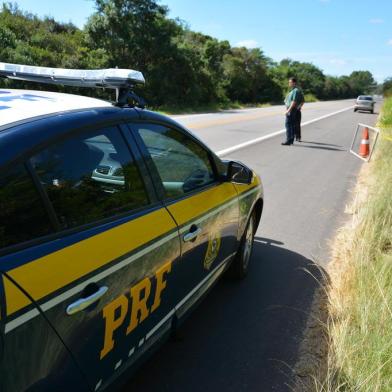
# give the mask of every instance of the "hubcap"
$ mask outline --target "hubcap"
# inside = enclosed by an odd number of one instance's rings
[[[248,266],[252,249],[253,243],[253,239],[254,221],[253,217],[252,217],[249,222],[247,230],[245,237],[245,240],[243,254],[243,266],[245,270],[249,267]]]

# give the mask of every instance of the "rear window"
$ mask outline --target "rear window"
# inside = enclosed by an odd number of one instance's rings
[[[150,202],[144,186],[143,180],[121,135],[117,128],[113,127],[87,134],[77,136],[53,145],[31,158],[31,162],[36,171],[56,213],[62,229],[72,228],[141,208]]]
[[[51,223],[38,193],[24,165],[20,164],[0,174],[0,248],[2,248],[24,242],[48,234],[52,231]]]
[[[359,95],[358,100],[362,100],[371,101],[374,99],[370,96],[360,96]]]

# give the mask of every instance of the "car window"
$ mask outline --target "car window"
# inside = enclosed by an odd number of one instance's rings
[[[156,167],[162,182],[167,197],[177,197],[203,187],[214,182],[215,178],[214,172],[208,152],[203,147],[188,136],[183,133],[168,127],[150,124],[150,125],[140,125],[138,131],[147,148]]]
[[[19,164],[6,171],[0,173],[0,248],[2,248],[24,242],[50,233],[52,229],[49,218],[38,193],[30,177],[23,164]]]
[[[93,222],[98,220],[142,207],[149,203],[142,179],[138,170],[122,137],[117,128],[110,128],[85,135],[80,135],[53,145],[32,158],[31,162],[37,173],[45,189],[57,215],[62,229],[71,228],[76,226]]]

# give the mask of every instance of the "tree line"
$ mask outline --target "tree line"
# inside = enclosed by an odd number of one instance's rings
[[[281,102],[287,90],[287,81],[290,76],[295,76],[307,96],[319,99],[351,98],[361,94],[372,92],[376,84],[370,71],[354,71],[350,75],[337,77],[325,75],[322,70],[310,63],[286,59],[276,62],[266,56],[260,48],[232,47],[228,41],[222,41],[207,35],[193,31],[181,20],[168,18],[168,8],[152,0],[95,0],[95,11],[89,18],[84,28],[80,29],[70,23],[61,23],[51,18],[41,18],[21,10],[15,4],[3,3],[0,15],[0,61],[6,62],[54,67],[91,69],[114,67],[136,69],[142,71],[146,79],[146,84],[141,93],[148,103],[153,107],[167,106],[186,107],[237,102],[245,104],[270,103]],[[10,86],[24,88],[32,87],[29,83],[0,80],[0,86]],[[84,89],[70,89],[79,94],[92,95],[97,93]],[[41,88],[63,91],[63,87],[45,86]],[[109,99],[108,92],[102,91],[99,96]]]
[[[386,79],[381,87],[380,92],[385,96],[392,96],[392,77]]]

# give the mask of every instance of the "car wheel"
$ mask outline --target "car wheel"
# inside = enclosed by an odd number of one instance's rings
[[[356,110],[358,109],[354,109],[354,112],[358,111]]]
[[[369,112],[372,114],[374,114],[374,110],[373,109]]]
[[[233,278],[238,279],[243,279],[247,275],[249,268],[250,259],[252,254],[254,237],[256,224],[256,216],[254,210],[250,217],[248,222],[239,247],[238,251],[230,267],[230,274]]]

